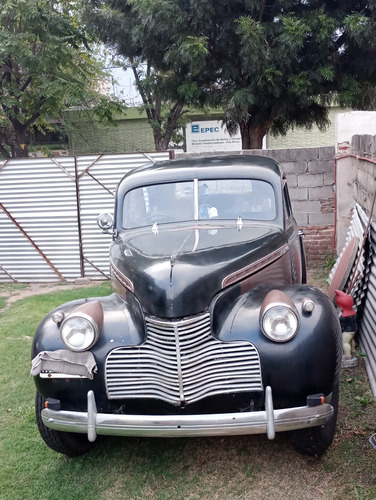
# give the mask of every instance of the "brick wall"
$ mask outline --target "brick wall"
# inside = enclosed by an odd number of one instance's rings
[[[299,225],[304,227],[313,226],[323,226],[334,225],[334,147],[300,148],[288,150],[267,150],[266,156],[270,156],[278,161],[284,170],[288,181],[290,195],[293,206],[295,217]]]
[[[334,157],[334,146],[324,147],[266,150],[265,155],[276,159],[284,170],[287,178],[294,215],[300,228],[305,232],[305,244],[308,267],[316,267],[324,264],[327,256],[332,254],[333,245],[335,214],[334,208],[335,204],[334,183],[334,170],[335,166]]]
[[[304,228],[305,236],[304,241],[308,264],[309,267],[321,266],[326,260],[327,256],[332,255],[334,231],[334,225],[330,225],[328,226],[310,226]]]
[[[323,265],[327,255],[332,255],[334,231],[334,178],[334,147],[328,147],[264,150],[252,150],[239,152],[235,154],[244,154],[266,156],[277,160],[286,174],[295,217],[299,226],[305,233],[305,243],[308,265],[313,266]],[[180,153],[175,156],[181,158],[199,156],[199,154]],[[216,152],[209,155],[222,154],[234,154],[234,151],[230,153]]]

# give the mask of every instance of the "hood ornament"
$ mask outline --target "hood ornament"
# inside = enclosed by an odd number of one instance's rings
[[[239,216],[237,219],[237,223],[236,221],[237,226],[237,230],[239,231],[241,230],[243,226],[243,222],[241,217]]]
[[[158,224],[157,222],[153,222],[152,228],[152,232],[156,235],[158,234],[159,230]]]

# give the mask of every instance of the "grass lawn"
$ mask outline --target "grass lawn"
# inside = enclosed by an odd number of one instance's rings
[[[368,443],[368,437],[376,431],[376,405],[370,391],[362,360],[357,368],[342,371],[340,411],[335,443],[321,460],[301,457],[293,449],[286,434],[278,434],[273,442],[261,435],[232,437],[178,439],[106,438],[88,455],[72,460],[49,449],[40,438],[35,422],[34,409],[35,390],[33,380],[29,374],[31,341],[38,323],[48,311],[66,301],[87,296],[102,296],[110,293],[109,284],[71,291],[67,290],[22,299],[0,311],[0,500],[61,500],[154,499],[158,500],[241,499],[321,500],[326,499],[376,499],[376,452]]]

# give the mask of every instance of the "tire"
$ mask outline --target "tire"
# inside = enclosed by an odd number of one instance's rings
[[[88,441],[87,436],[82,434],[58,431],[46,427],[42,421],[41,412],[44,407],[45,401],[38,391],[36,394],[35,407],[36,418],[38,429],[43,440],[51,449],[59,453],[65,454],[69,457],[78,457],[90,451],[95,444]]]
[[[334,409],[334,413],[330,421],[324,425],[300,430],[292,431],[292,441],[295,449],[302,455],[320,457],[324,454],[331,444],[335,434],[336,424],[338,412],[339,394],[339,385],[338,382],[335,388],[334,387],[331,403]]]

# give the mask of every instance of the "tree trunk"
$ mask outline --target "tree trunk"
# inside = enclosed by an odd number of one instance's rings
[[[28,157],[29,149],[29,145],[24,143],[22,144],[18,144],[16,143],[11,145],[11,154],[12,158],[23,158]]]
[[[156,151],[163,151],[165,150],[164,145],[164,138],[162,133],[161,126],[157,127],[159,128],[153,128],[153,134]]]
[[[11,157],[16,158],[21,158],[28,157],[29,150],[30,140],[26,127],[17,121],[13,121],[12,123],[14,131],[12,135],[12,139],[10,142],[11,153]]]
[[[263,124],[264,125],[253,125],[251,121],[246,122],[242,121],[239,125],[241,134],[242,142],[242,150],[255,149],[262,149],[263,139],[266,134],[268,130],[268,126]]]
[[[6,147],[5,143],[1,143],[0,146],[0,153],[6,158],[11,158],[11,154],[10,153]]]
[[[158,125],[153,128],[154,141],[156,149],[156,151],[165,151],[168,149],[174,132],[178,127],[177,125],[178,121],[184,113],[183,111],[183,105],[175,104],[171,111],[170,117],[167,119],[167,123],[164,131],[162,131],[162,118],[158,115]]]

